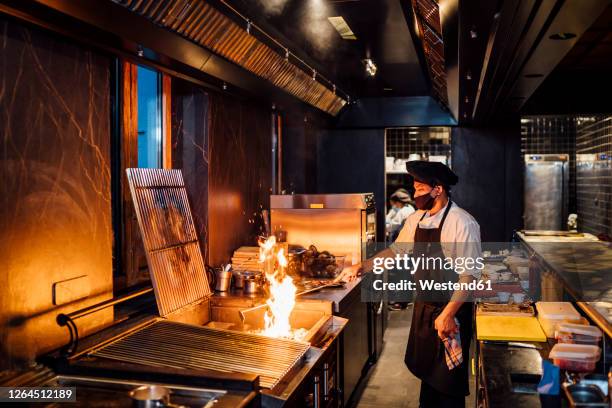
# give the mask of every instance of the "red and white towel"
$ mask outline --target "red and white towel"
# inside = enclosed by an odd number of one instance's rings
[[[449,370],[451,370],[459,366],[463,362],[463,358],[461,342],[460,335],[458,331],[454,338],[448,337],[442,340],[445,348],[445,354],[447,366]],[[455,317],[455,322],[458,328],[460,327],[459,322]]]

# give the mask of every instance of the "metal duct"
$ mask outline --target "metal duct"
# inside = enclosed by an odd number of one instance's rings
[[[412,0],[412,5],[416,18],[419,34],[422,40],[422,44],[435,96],[446,105],[448,105],[447,86],[444,53],[444,45],[442,37],[439,8],[436,0]]]
[[[203,0],[111,0],[132,11],[145,17],[154,23],[172,31],[202,46],[242,67],[311,105],[335,116],[347,102],[318,81],[312,79],[312,73],[307,73],[281,56],[278,52],[251,35],[242,27]]]

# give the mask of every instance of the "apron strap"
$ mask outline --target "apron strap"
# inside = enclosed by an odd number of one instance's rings
[[[438,228],[442,228],[443,225],[450,209],[453,203],[449,200],[441,221],[438,227]],[[427,216],[428,211],[425,211],[419,221],[419,222],[423,220],[425,217],[426,214]],[[417,223],[417,227],[418,229],[418,225]]]
[[[441,229],[444,224],[446,218],[453,203],[449,200],[448,204],[438,228],[440,228]]]

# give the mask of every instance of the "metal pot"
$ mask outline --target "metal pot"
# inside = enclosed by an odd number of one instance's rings
[[[244,282],[243,287],[243,292],[247,294],[253,294],[258,292],[262,285],[263,281],[263,277],[262,273],[250,272],[245,271],[243,274],[243,278]]]
[[[238,270],[234,270],[233,273],[233,280],[234,288],[239,289],[243,289],[244,287],[244,271]]]
[[[145,408],[159,408],[168,406],[170,398],[170,392],[168,388],[156,385],[143,385],[129,392],[129,396],[132,398],[134,407]]]

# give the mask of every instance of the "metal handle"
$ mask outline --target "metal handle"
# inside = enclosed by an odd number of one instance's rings
[[[69,331],[70,339],[67,345],[63,347],[62,353],[66,356],[72,355],[78,347],[79,337],[78,329],[76,325],[75,320],[99,311],[113,306],[134,298],[144,295],[153,291],[153,287],[146,287],[116,298],[111,299],[77,310],[67,314],[61,313],[56,317],[56,321],[59,326],[67,327]]]
[[[330,370],[329,363],[325,363],[323,367],[323,395],[324,401],[328,401],[330,396],[329,383],[329,372]]]
[[[320,408],[320,397],[319,392],[320,394],[320,380],[319,376],[315,376],[313,380],[314,384],[313,393],[313,408]]]

